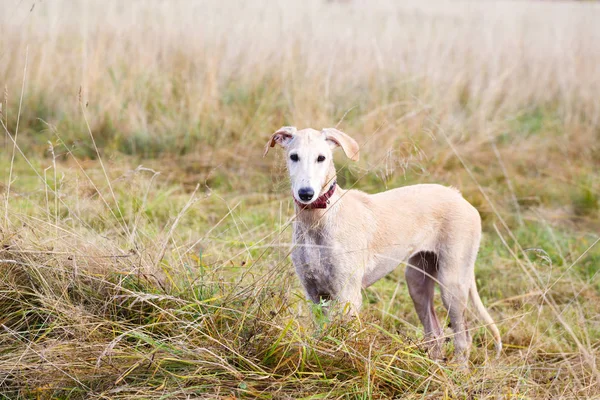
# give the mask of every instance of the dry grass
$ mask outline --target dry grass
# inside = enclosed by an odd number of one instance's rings
[[[465,3],[323,2],[74,2],[60,1],[4,1],[0,3],[0,83],[3,87],[0,201],[0,398],[419,398],[599,398],[600,286],[600,215],[600,109],[597,67],[600,63],[600,8],[596,3],[500,2]],[[283,125],[322,127],[340,122],[340,127],[359,140],[364,158],[357,166],[338,160],[340,183],[371,191],[419,182],[439,182],[454,185],[480,210],[484,221],[484,239],[477,267],[479,291],[501,329],[506,348],[499,360],[492,359],[492,342],[483,328],[475,326],[475,345],[468,374],[428,359],[422,349],[420,328],[399,270],[366,291],[361,323],[350,326],[319,318],[319,307],[306,303],[288,258],[292,207],[280,158],[261,159],[262,147],[271,131]]]

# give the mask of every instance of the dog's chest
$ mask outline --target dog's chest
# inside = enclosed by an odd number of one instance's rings
[[[338,291],[337,284],[339,267],[338,265],[340,261],[336,254],[339,250],[332,235],[326,230],[300,229],[296,227],[294,230],[294,239],[295,247],[292,253],[292,260],[296,270],[304,286],[312,292],[314,291],[317,295],[333,295]]]

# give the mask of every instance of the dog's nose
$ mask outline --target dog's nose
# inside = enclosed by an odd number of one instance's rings
[[[298,194],[301,200],[304,201],[308,201],[312,199],[314,195],[314,191],[312,188],[306,187],[307,188],[302,188],[298,190]]]

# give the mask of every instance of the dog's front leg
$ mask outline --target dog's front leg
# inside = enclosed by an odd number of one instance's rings
[[[357,317],[362,305],[362,291],[361,293],[362,286],[361,284],[362,278],[354,274],[348,276],[338,284],[337,292],[335,298],[348,316],[353,317]]]
[[[338,296],[338,301],[344,312],[350,317],[357,317],[360,311],[362,304],[362,295],[359,287],[356,291],[355,289],[347,292],[344,292]]]
[[[356,317],[360,310],[362,303],[362,296],[360,284],[346,284],[338,288],[327,290],[320,290],[317,286],[313,285],[309,282],[303,282],[307,296],[314,304],[319,305],[318,310],[325,317],[329,316],[331,311],[340,312],[346,316],[351,317]]]

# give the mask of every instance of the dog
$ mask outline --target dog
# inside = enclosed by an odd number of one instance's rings
[[[291,256],[295,269],[309,299],[316,303],[326,300],[334,300],[347,305],[351,314],[357,314],[362,304],[362,290],[388,274],[401,264],[406,264],[405,275],[409,292],[422,325],[431,358],[442,359],[443,330],[434,311],[434,283],[439,283],[443,304],[447,310],[454,335],[455,361],[464,364],[468,359],[472,340],[465,317],[468,299],[472,303],[479,318],[483,321],[494,337],[497,354],[502,350],[502,343],[498,328],[482,303],[476,287],[474,267],[481,239],[481,219],[479,213],[456,189],[435,184],[420,184],[398,188],[375,194],[369,194],[356,190],[345,190],[337,185],[332,150],[339,146],[350,160],[359,161],[359,147],[357,142],[345,133],[333,128],[320,130],[308,129],[299,130],[288,126],[275,131],[265,146],[264,157],[277,143],[285,149],[296,213],[293,236],[294,244]]]

